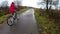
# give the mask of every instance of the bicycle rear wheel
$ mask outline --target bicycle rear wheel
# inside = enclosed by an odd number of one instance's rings
[[[7,19],[7,23],[10,27],[11,26],[14,24],[14,20],[12,16]]]

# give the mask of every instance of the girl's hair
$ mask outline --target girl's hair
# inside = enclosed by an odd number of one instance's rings
[[[14,4],[14,2],[11,3]]]
[[[14,2],[12,2],[11,6],[10,6],[11,8],[13,3],[14,5]]]

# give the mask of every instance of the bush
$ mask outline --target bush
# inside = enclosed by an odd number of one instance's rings
[[[0,9],[0,17],[4,15],[9,14],[9,10],[8,7],[3,8],[2,6]]]

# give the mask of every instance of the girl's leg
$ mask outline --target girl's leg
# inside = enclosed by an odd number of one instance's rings
[[[14,11],[15,19],[17,18],[17,11],[16,10]]]

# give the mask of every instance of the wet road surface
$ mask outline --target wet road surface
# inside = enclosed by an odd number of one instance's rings
[[[7,23],[2,24],[0,27],[0,34],[39,34],[38,31],[37,25],[34,14],[34,9],[30,9],[26,11],[20,15],[18,15],[19,19],[17,23],[12,26],[8,26]]]

